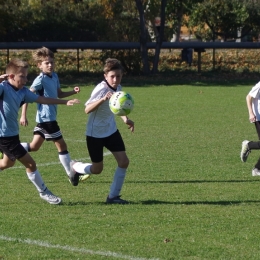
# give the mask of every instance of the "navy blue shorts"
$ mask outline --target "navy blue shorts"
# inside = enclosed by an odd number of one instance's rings
[[[121,135],[119,131],[117,130],[116,132],[111,135],[107,137],[101,138],[97,138],[89,136],[86,136],[86,141],[90,157],[92,162],[99,163],[99,162],[103,161],[103,149],[104,147],[108,149],[108,150],[112,152],[116,152],[125,151],[125,146]]]
[[[21,144],[19,139],[19,135],[15,136],[7,137],[0,137],[0,149],[10,160],[14,161],[17,159],[19,159],[25,155],[26,155],[27,152]]]

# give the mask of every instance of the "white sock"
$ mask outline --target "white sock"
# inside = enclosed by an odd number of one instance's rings
[[[41,177],[41,176],[37,169],[35,172],[29,173],[27,171],[27,175],[30,180],[35,186],[37,188],[38,192],[43,192],[46,188],[46,187]]]
[[[22,143],[20,144],[24,147],[27,152],[29,151],[29,144],[27,143]]]
[[[109,198],[113,198],[114,197],[119,196],[121,189],[123,185],[126,174],[126,169],[124,168],[117,167],[116,171],[115,172],[113,181],[110,188]]]
[[[59,154],[59,159],[65,170],[67,175],[69,176],[70,172],[70,160],[71,162],[70,154],[68,153],[66,154]]]
[[[73,169],[77,172],[81,174],[92,174],[90,170],[90,169],[92,165],[93,164],[88,163],[76,162],[77,163],[73,164]]]

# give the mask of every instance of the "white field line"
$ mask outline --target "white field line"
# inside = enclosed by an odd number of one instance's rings
[[[39,165],[40,167],[43,166],[57,165],[60,164],[60,161],[58,160],[54,162],[41,163],[37,163],[36,161],[37,168]],[[5,170],[9,170],[16,169],[25,168],[22,164],[21,166],[17,166],[11,167]],[[85,162],[83,161],[87,160],[90,160],[90,157],[86,157],[88,158],[80,158],[74,160]],[[104,153],[103,156],[107,156],[111,154],[111,153],[112,152],[108,151]]]
[[[77,252],[85,254],[93,255],[97,255],[111,257],[123,259],[132,260],[160,260],[157,258],[153,258],[151,259],[136,257],[125,255],[118,253],[107,251],[96,251],[83,248],[77,248],[69,246],[64,246],[56,244],[51,244],[47,242],[38,240],[25,239],[13,238],[1,235],[0,236],[0,240],[14,242],[18,242],[24,244],[34,245],[43,247],[48,248],[58,249],[73,252]]]

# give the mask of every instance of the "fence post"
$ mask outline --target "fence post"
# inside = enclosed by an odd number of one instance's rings
[[[198,73],[202,72],[201,71],[201,52],[205,52],[205,49],[201,48],[194,48],[194,52],[198,52]]]
[[[79,49],[77,47],[77,71],[79,74]]]
[[[7,49],[7,65],[9,62],[9,49]]]

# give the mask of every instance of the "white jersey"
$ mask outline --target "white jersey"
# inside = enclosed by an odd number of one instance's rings
[[[251,90],[249,93],[250,96],[253,97],[252,105],[253,111],[256,117],[256,121],[260,121],[260,82],[258,82]]]
[[[109,100],[107,100],[101,104],[98,108],[89,114],[88,119],[86,133],[87,137],[88,136],[99,138],[102,138],[107,137],[111,135],[117,131],[117,128],[114,116],[109,107]],[[121,90],[122,88],[120,84],[115,91],[115,89],[114,89],[104,80],[95,87],[91,94],[91,96],[89,100],[85,103],[85,106],[104,97],[108,92],[116,92]]]

